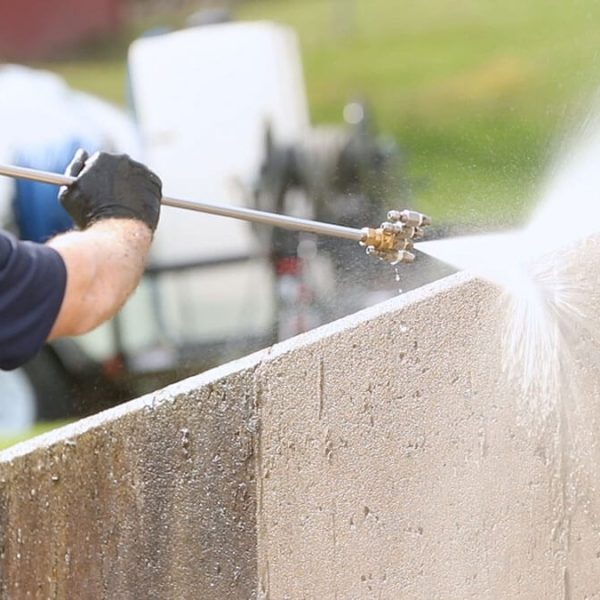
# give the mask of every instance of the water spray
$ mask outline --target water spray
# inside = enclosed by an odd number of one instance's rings
[[[367,254],[393,264],[413,262],[416,256],[412,253],[414,241],[422,239],[425,227],[431,224],[431,218],[421,213],[409,210],[392,210],[388,212],[386,221],[377,228],[366,227],[359,229],[246,208],[220,205],[163,196],[161,200],[162,205],[215,215],[239,219],[251,222],[293,230],[346,239],[358,242],[365,249]],[[76,178],[62,174],[21,167],[0,164],[0,175],[62,186],[74,183]]]

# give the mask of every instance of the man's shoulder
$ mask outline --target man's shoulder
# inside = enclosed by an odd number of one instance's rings
[[[5,230],[0,229],[0,287],[5,290],[18,288],[25,289],[29,287],[33,289],[46,286],[55,287],[64,287],[65,274],[65,265],[60,255],[52,248],[42,244],[20,241],[10,233]]]
[[[10,369],[22,364],[34,355],[47,338],[61,305],[66,285],[66,268],[60,255],[50,247],[29,242],[21,242],[5,231],[0,230],[0,369]]]

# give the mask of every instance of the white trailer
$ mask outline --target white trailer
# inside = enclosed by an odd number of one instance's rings
[[[265,132],[267,125],[276,139],[292,143],[305,135],[310,126],[296,35],[289,28],[265,22],[221,24],[194,28],[137,40],[129,50],[129,69],[134,109],[144,148],[144,161],[160,175],[167,195],[236,206],[248,206],[251,187],[264,158]],[[258,336],[272,330],[274,318],[274,280],[267,249],[260,242],[252,225],[241,221],[187,212],[165,207],[153,246],[150,265],[156,271],[164,271],[154,279],[155,320],[162,328],[152,333],[166,344],[182,344]],[[183,269],[187,265],[208,262],[220,263],[219,268]],[[124,321],[134,322],[126,310]]]

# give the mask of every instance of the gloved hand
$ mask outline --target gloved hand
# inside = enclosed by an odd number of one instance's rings
[[[112,218],[130,218],[142,221],[154,232],[159,219],[162,184],[158,177],[143,165],[123,154],[115,155],[102,152],[94,154],[90,159],[86,151],[79,149],[64,174],[77,178],[74,183],[60,188],[58,199],[80,229],[85,229],[96,221]]]

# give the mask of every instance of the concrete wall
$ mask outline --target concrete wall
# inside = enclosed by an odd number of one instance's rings
[[[571,599],[600,597],[600,544],[588,506],[568,505],[563,463],[552,451],[559,421],[548,421],[543,434],[534,436],[520,421],[518,395],[502,374],[499,336],[504,326],[498,307],[498,292],[492,285],[458,274],[279,345],[9,450],[0,455],[0,574],[2,598],[155,599],[390,599]],[[588,369],[589,393],[598,389],[598,374]]]

